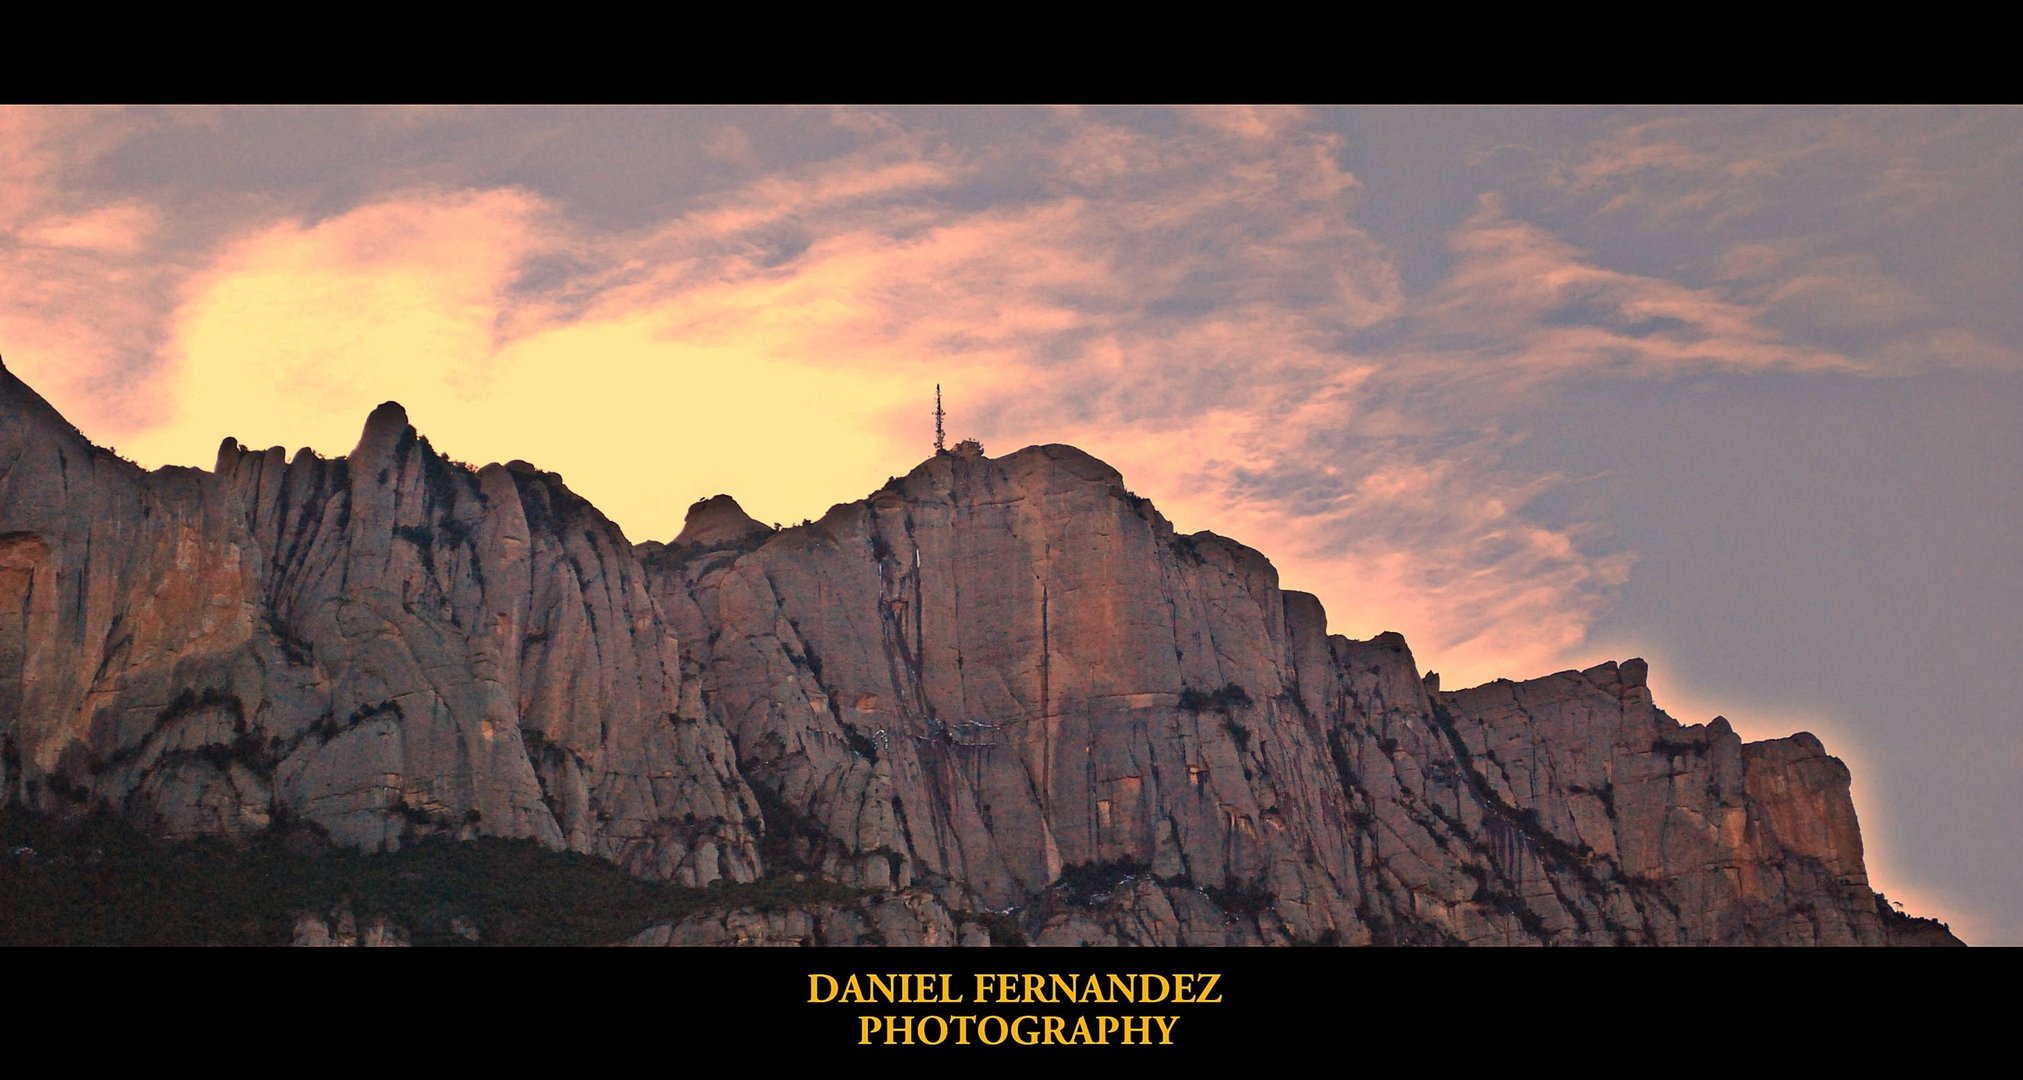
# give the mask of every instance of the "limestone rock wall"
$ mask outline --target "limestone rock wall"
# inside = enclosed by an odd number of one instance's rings
[[[1722,720],[1686,729],[1651,705],[1641,661],[1444,694],[1422,679],[1402,637],[1331,638],[1315,598],[1282,590],[1263,555],[1210,533],[1181,536],[1107,466],[1070,447],[1043,445],[996,460],[947,454],[811,525],[763,537],[744,529],[745,549],[651,552],[652,592],[676,626],[713,717],[732,733],[745,774],[790,828],[777,857],[872,889],[927,886],[957,905],[1016,912],[1035,940],[1084,943],[1395,942],[1428,943],[1878,943],[1883,937],[1861,862],[1845,770],[1808,735],[1745,747]],[[1112,888],[1063,898],[1054,884],[1082,872],[1110,875]]]
[[[634,545],[555,476],[520,462],[469,469],[438,454],[392,403],[372,413],[355,451],[339,460],[222,445],[215,470],[141,470],[97,449],[2,368],[0,375],[0,800],[63,814],[107,807],[167,837],[304,827],[356,848],[390,848],[428,835],[529,837],[683,884],[808,872],[881,893],[876,905],[794,913],[722,913],[649,932],[652,942],[962,941],[954,911],[981,913],[1043,944],[1497,943],[1876,943],[1931,935],[1890,930],[1866,878],[1845,768],[1808,735],[1744,745],[1723,720],[1681,727],[1651,703],[1641,660],[1443,693],[1395,633],[1360,641],[1330,634],[1316,598],[1284,590],[1263,554],[1212,533],[1180,534],[1108,466],[1069,446],[944,454],[802,528],[766,529],[724,496],[700,502],[674,542]]]
[[[373,412],[352,455],[332,460],[222,445],[215,472],[170,468],[149,474],[90,445],[10,374],[0,380],[0,613],[0,739],[8,800],[57,814],[107,807],[162,835],[240,834],[296,822],[345,845],[378,850],[433,834],[517,836],[609,858],[641,874],[696,884],[757,876],[758,803],[737,772],[728,734],[705,717],[695,686],[684,684],[676,641],[652,604],[636,554],[617,528],[550,475],[520,463],[471,471],[439,456],[391,403]]]

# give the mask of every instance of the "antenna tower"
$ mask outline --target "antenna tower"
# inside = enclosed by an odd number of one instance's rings
[[[943,452],[945,448],[944,418],[945,414],[942,406],[941,391],[939,384],[936,385],[935,434],[934,446],[937,453]]]

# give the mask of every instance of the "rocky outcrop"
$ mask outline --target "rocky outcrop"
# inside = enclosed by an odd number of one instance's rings
[[[292,932],[291,945],[297,947],[409,947],[411,942],[405,929],[379,916],[360,922],[349,907],[341,906],[327,913],[305,913],[297,917]]]
[[[1107,466],[1070,447],[1043,445],[996,460],[942,454],[874,495],[740,554],[655,564],[654,594],[687,647],[712,713],[734,737],[745,774],[793,827],[780,856],[848,883],[879,889],[923,884],[962,906],[1017,910],[1034,940],[1084,943],[1393,942],[1444,943],[1881,942],[1843,769],[1809,734],[1745,747],[1724,722],[1682,728],[1650,703],[1641,660],[1446,694],[1420,675],[1401,637],[1331,638],[1314,597],[1282,591],[1262,554],[1210,533],[1181,536]],[[1119,886],[1063,905],[1048,888],[1074,872],[1109,872]]]
[[[1910,916],[1879,891],[1875,896],[1876,907],[1885,931],[1886,944],[1895,947],[1964,947],[1965,943],[1952,935],[1947,925],[1935,919]]]
[[[981,922],[960,922],[934,894],[913,888],[847,903],[812,904],[804,908],[765,911],[743,908],[700,915],[677,922],[652,926],[624,944],[653,947],[676,946],[987,946],[993,943],[988,930]]]
[[[637,874],[689,884],[801,872],[874,891],[865,904],[705,915],[642,934],[649,942],[952,943],[973,935],[953,912],[987,913],[998,929],[1044,944],[1498,943],[1883,943],[1894,939],[1866,879],[1845,768],[1808,735],[1744,745],[1723,720],[1683,727],[1652,705],[1641,660],[1445,693],[1394,633],[1361,642],[1329,633],[1317,599],[1283,589],[1263,554],[1212,533],[1180,535],[1110,467],[1069,446],[942,455],[812,523],[776,531],[753,521],[726,495],[699,501],[675,541],[634,546],[555,476],[518,462],[472,470],[438,455],[391,403],[374,412],[353,454],[336,460],[222,446],[216,471],[137,469],[90,445],[10,375],[0,378],[0,739],[0,796],[50,812],[106,805],[165,835],[236,834],[299,823],[352,847],[390,847],[430,834],[518,836],[615,860]]]
[[[147,473],[89,444],[16,378],[0,372],[0,535],[0,727],[9,801],[57,814],[108,806],[161,836],[238,835],[290,823],[347,846],[388,849],[430,834],[514,836],[609,858],[640,874],[692,884],[757,876],[758,803],[736,770],[728,734],[708,718],[649,595],[639,559],[618,529],[551,475],[519,462],[473,470],[438,455],[392,402],[374,410],[352,455],[334,460],[222,445],[214,473],[174,467]]]

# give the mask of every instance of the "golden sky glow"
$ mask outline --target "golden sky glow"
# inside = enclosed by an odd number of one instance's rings
[[[1072,441],[1109,460],[1185,528],[1212,528],[1269,550],[1290,585],[1319,592],[1345,633],[1403,629],[1427,661],[1462,683],[1576,663],[1596,611],[1629,574],[1635,555],[1579,543],[1580,525],[1527,518],[1523,504],[1555,479],[1503,469],[1493,406],[1598,372],[1666,375],[1713,370],[1862,370],[1879,362],[1791,338],[1750,293],[1613,269],[1484,193],[1445,237],[1446,274],[1408,299],[1392,252],[1356,223],[1363,183],[1340,164],[1344,142],[1295,109],[1176,111],[1163,137],[1089,113],[1035,114],[1022,152],[1039,189],[1024,200],[961,206],[946,197],[1004,167],[986,154],[958,152],[900,118],[837,114],[851,147],[830,157],[766,170],[736,122],[715,126],[707,153],[746,164],[739,179],[629,228],[597,229],[533,187],[428,182],[368,192],[335,214],[255,208],[163,267],[162,212],[140,198],[71,206],[60,177],[110,146],[131,114],[18,109],[7,112],[17,267],[52,279],[47,294],[6,313],[13,363],[95,431],[144,463],[208,464],[221,437],[343,454],[373,404],[396,398],[445,452],[475,461],[524,458],[561,473],[638,539],[671,537],[695,496],[728,491],[764,520],[797,520],[864,493],[924,455],[928,388],[946,383],[957,429],[1004,451],[1035,441]],[[1707,159],[1635,128],[1562,169],[1562,186],[1582,191],[1664,167],[1705,167]],[[1770,292],[1785,297],[1861,288],[1814,261]],[[1760,276],[1787,256],[1760,242],[1729,253],[1729,276]],[[174,284],[134,307],[100,284],[167,274]],[[1444,428],[1395,399],[1430,392],[1459,412]],[[102,393],[122,354],[141,392]],[[1380,349],[1345,344],[1358,330],[1398,327]],[[79,320],[86,305],[114,316]],[[424,127],[431,114],[393,114]]]
[[[945,386],[952,438],[979,436],[993,454],[1040,442],[1071,442],[1109,462],[1183,530],[1212,529],[1265,551],[1288,587],[1317,592],[1340,634],[1401,630],[1450,687],[1648,654],[1660,703],[1690,722],[1721,712],[1754,737],[1808,727],[1885,779],[1903,709],[1943,689],[1809,705],[1879,665],[1834,634],[1866,616],[1777,623],[1779,610],[1837,612],[1900,567],[1964,561],[1915,546],[1944,539],[1997,565],[2008,523],[1972,524],[2023,477],[2015,446],[1993,433],[2023,371],[2016,307],[2023,138],[2015,111],[1191,110],[131,110],[0,108],[0,352],[91,438],[148,464],[211,465],[220,439],[346,454],[373,405],[395,399],[441,451],[472,463],[521,458],[557,472],[638,540],[671,538],[695,498],[725,491],[765,522],[814,518],[927,456],[934,384]],[[1931,478],[1826,453],[1778,492],[1748,492],[1833,437],[1825,389],[1867,401],[1959,502],[1924,505]],[[1831,577],[1754,576],[1787,541],[1753,526],[1803,503],[1795,528],[1819,521]],[[1925,595],[2023,599],[2016,576],[1933,579]],[[1734,474],[1678,510],[1648,486],[1680,483],[1703,457]],[[1992,727],[2008,683],[1961,707],[2023,767],[2014,732]],[[1871,513],[1858,497],[1804,500],[1875,479],[1906,510]],[[2013,616],[1948,643],[1962,657],[2019,633]],[[1721,665],[1790,649],[1789,663],[1732,675]],[[1778,443],[1786,414],[1815,426],[1821,437]],[[1915,844],[1876,828],[1870,840],[1893,861]],[[1891,812],[1916,800],[1909,772],[1891,782]],[[1720,426],[1752,401],[1775,405],[1748,425]],[[1932,627],[1961,620],[1962,602],[1932,603]]]

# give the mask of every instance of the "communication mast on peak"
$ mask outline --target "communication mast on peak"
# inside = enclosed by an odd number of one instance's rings
[[[934,448],[937,454],[945,452],[945,444],[944,421],[945,413],[942,406],[941,389],[938,383],[936,389],[935,430]]]

